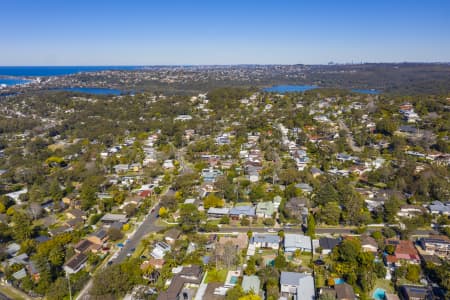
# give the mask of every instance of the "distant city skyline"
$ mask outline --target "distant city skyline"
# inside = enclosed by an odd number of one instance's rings
[[[143,65],[219,65],[242,64],[311,64],[376,62],[450,62],[450,1],[442,0],[421,1],[417,0],[341,1],[322,0],[316,1],[253,1],[183,1],[179,0],[155,1],[118,1],[88,0],[68,1],[46,0],[15,0],[3,2],[0,14],[0,25],[3,29],[1,39],[0,66]]]

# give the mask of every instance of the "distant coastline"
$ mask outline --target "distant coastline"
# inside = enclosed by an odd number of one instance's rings
[[[85,72],[97,72],[111,70],[138,70],[143,68],[143,66],[0,66],[0,77],[18,77],[22,78],[33,77],[38,77],[61,76],[75,74]]]

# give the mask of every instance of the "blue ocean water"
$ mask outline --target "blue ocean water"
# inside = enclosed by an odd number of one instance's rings
[[[78,87],[72,87],[74,88],[64,88],[58,89],[56,90],[60,90],[72,92],[76,92],[89,94],[100,95],[120,95],[124,93],[122,91],[117,89],[101,88]]]
[[[13,85],[22,84],[30,82],[29,80],[19,79],[4,78],[0,78],[0,85],[4,85],[2,84],[9,86]]]
[[[15,76],[19,77],[30,76],[56,76],[74,74],[82,72],[90,72],[110,70],[134,70],[142,68],[138,66],[11,66],[13,67],[5,66],[0,66],[0,75],[7,76]]]
[[[302,92],[318,88],[318,86],[310,85],[277,85],[269,88],[265,88],[264,91],[269,92],[283,93],[296,92]]]
[[[373,89],[353,89],[350,91],[357,93],[365,94],[374,95],[380,94],[380,91]]]

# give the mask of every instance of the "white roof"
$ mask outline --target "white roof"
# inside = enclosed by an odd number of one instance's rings
[[[290,249],[294,249],[292,248],[299,249],[311,249],[311,238],[308,236],[297,234],[285,234],[284,245],[285,249],[289,248]]]

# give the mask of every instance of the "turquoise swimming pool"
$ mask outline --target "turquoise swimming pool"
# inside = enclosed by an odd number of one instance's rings
[[[238,277],[236,276],[231,276],[230,281],[231,284],[237,284],[238,282]]]
[[[342,278],[335,278],[334,281],[335,285],[340,284],[346,283],[344,282],[346,281]]]
[[[378,288],[374,291],[373,295],[373,299],[378,300],[383,300],[385,299],[385,295],[386,293],[384,289]]]

